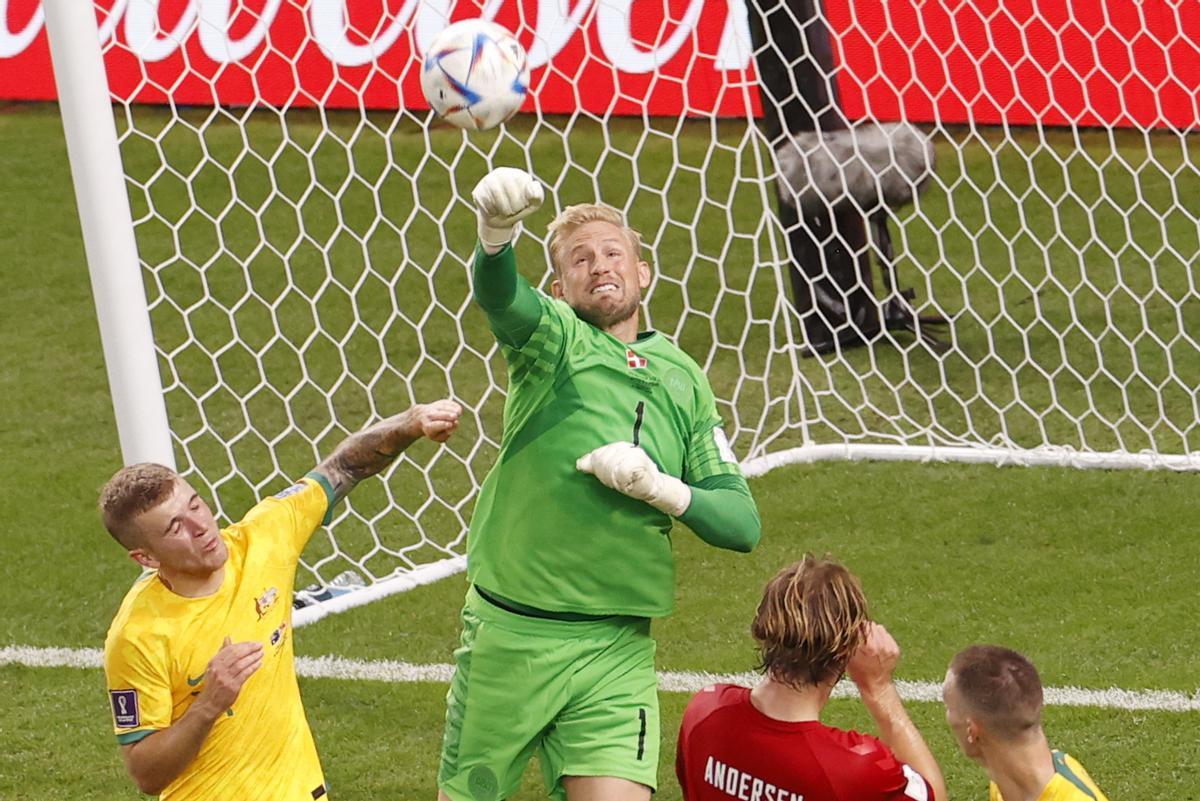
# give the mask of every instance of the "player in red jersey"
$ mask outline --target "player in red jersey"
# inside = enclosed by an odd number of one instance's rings
[[[751,629],[759,649],[764,677],[753,689],[729,684],[709,686],[692,698],[685,712],[678,740],[676,768],[685,801],[946,801],[945,783],[935,759],[906,712],[891,678],[901,652],[886,628],[870,620],[859,580],[838,562],[806,555],[803,560],[783,569],[768,583]],[[836,683],[848,671],[879,731],[879,738],[822,725],[819,718]]]

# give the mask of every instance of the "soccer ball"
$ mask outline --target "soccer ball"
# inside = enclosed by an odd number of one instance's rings
[[[505,122],[517,112],[527,95],[530,75],[527,54],[513,34],[498,24],[480,19],[470,19],[451,24],[436,36],[425,55],[421,73],[421,87],[427,101],[437,114],[455,126],[470,130],[487,130]]]

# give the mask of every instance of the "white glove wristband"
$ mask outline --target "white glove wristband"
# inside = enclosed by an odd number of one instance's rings
[[[487,255],[495,255],[514,239],[515,227],[495,228],[487,225],[481,217],[478,223],[478,236],[481,247]]]
[[[658,476],[657,485],[653,497],[645,498],[646,502],[657,509],[673,517],[679,517],[687,510],[691,502],[692,494],[689,486],[677,478],[660,472]]]
[[[662,473],[644,450],[627,442],[617,442],[602,446],[579,458],[576,464],[577,469],[594,475],[601,483],[628,496],[642,500],[666,514],[677,517],[684,513],[691,503],[691,490],[684,482],[672,476]]]

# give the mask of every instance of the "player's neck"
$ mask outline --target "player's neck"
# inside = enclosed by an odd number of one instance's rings
[[[1004,801],[1036,801],[1055,774],[1052,755],[1044,736],[1040,734],[1026,742],[993,749],[986,755],[984,763],[989,776],[997,786]]]
[[[206,597],[214,594],[222,587],[225,570],[224,565],[212,573],[205,576],[175,573],[159,568],[158,578],[170,591],[178,595],[189,598],[197,598]]]
[[[760,712],[771,719],[788,722],[817,721],[824,706],[828,700],[832,688],[819,685],[809,686],[803,689],[795,689],[765,677],[752,689],[750,698],[752,705]]]
[[[610,335],[627,344],[635,342],[639,333],[640,315],[635,312],[631,316],[603,330]]]

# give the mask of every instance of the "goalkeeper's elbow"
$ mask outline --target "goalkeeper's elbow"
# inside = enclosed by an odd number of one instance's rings
[[[743,553],[750,553],[761,539],[761,523],[754,501],[749,495],[734,491],[703,491],[693,487],[692,502],[679,519],[688,526],[703,540],[712,546]]]
[[[732,534],[732,543],[729,547],[730,550],[742,553],[749,553],[756,547],[761,538],[761,524],[756,514],[752,524],[734,531]]]
[[[750,553],[756,546],[761,538],[761,527],[756,518],[752,527],[748,525],[744,526],[728,527],[720,531],[697,533],[709,544],[722,549],[742,553]]]

